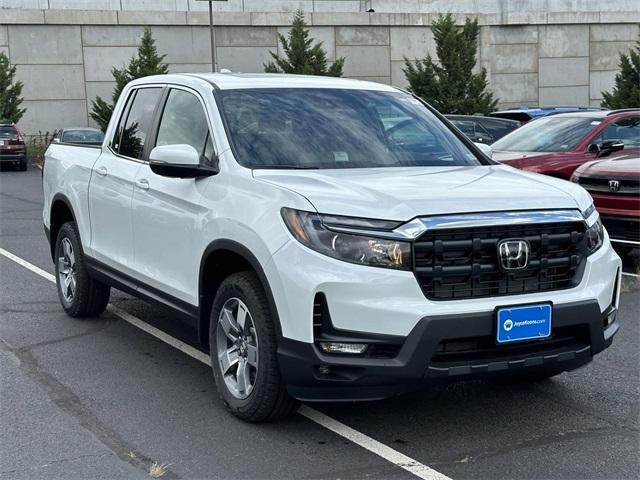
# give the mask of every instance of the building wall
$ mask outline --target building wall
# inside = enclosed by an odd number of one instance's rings
[[[23,94],[27,111],[19,126],[27,133],[51,131],[62,126],[87,125],[92,100],[98,95],[110,99],[113,83],[111,67],[122,67],[135,52],[145,24],[151,27],[159,52],[164,54],[172,72],[210,71],[210,45],[207,13],[187,9],[201,6],[201,2],[181,0],[97,0],[103,10],[73,9],[89,3],[81,0],[0,0],[5,3],[36,6],[42,9],[0,8],[0,49],[8,54],[24,84]],[[479,65],[488,70],[491,89],[500,100],[500,106],[580,104],[600,105],[601,91],[610,89],[617,69],[619,52],[632,48],[640,31],[640,7],[632,2],[599,2],[608,5],[618,3],[630,10],[616,18],[611,11],[587,12],[546,12],[541,17],[533,11],[510,17],[494,12],[475,14],[481,25]],[[404,58],[423,58],[428,53],[435,55],[435,45],[430,26],[435,13],[379,13],[318,11],[318,7],[351,3],[354,8],[361,2],[317,0],[313,2],[260,2],[263,9],[271,5],[314,3],[316,11],[306,14],[313,38],[323,41],[331,59],[346,56],[344,75],[405,87]],[[271,51],[278,51],[277,33],[287,33],[291,12],[252,12],[239,10],[216,13],[216,53],[219,67],[244,72],[262,71]],[[392,7],[416,8],[441,2],[399,0],[395,2],[377,2]],[[174,10],[123,10],[134,3],[138,7],[158,8],[172,3]],[[487,6],[493,2],[464,2]],[[564,4],[577,4],[581,0],[566,0]],[[461,13],[455,16],[462,23],[466,15]],[[244,0],[244,8],[251,7],[252,1]],[[509,6],[515,1],[497,2]],[[539,2],[523,2],[530,6]],[[554,0],[539,3],[552,4]]]

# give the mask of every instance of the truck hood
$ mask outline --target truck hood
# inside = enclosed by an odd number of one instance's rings
[[[591,199],[584,189],[572,183],[519,170],[503,165],[486,166],[347,169],[299,170],[253,170],[254,178],[295,192],[305,197],[320,213],[402,221],[411,219],[417,216],[477,212],[552,209],[576,209],[585,210],[591,203]]]

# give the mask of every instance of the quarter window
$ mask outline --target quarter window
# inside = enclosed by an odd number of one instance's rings
[[[142,158],[145,143],[151,123],[153,119],[153,114],[159,99],[161,92],[161,88],[141,88],[136,91],[129,101],[132,102],[128,111],[125,123],[121,122],[118,132],[116,134],[119,143],[114,143],[114,149],[121,155],[136,159]]]
[[[180,144],[187,144],[195,148],[197,152],[209,162],[213,159],[213,145],[207,122],[206,116],[201,103],[195,95],[180,89],[171,89],[162,116],[157,135],[156,146]]]

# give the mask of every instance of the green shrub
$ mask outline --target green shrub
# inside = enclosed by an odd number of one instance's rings
[[[409,83],[409,90],[429,103],[440,112],[450,114],[463,114],[488,113],[496,109],[497,100],[487,89],[488,84],[486,69],[482,68],[480,73],[474,74],[473,69],[476,64],[476,54],[478,46],[479,27],[477,20],[466,19],[465,24],[462,28],[457,27],[452,14],[441,15],[433,22],[432,29],[436,45],[437,62],[429,54],[423,59],[412,62],[405,57],[405,66],[403,70]]]
[[[314,75],[341,77],[343,73],[344,58],[338,58],[329,68],[326,53],[322,46],[322,42],[313,43],[313,38],[309,38],[309,33],[304,18],[304,14],[301,10],[297,10],[294,15],[291,28],[287,37],[281,34],[277,34],[284,52],[284,57],[270,51],[273,61],[264,65],[264,71],[268,73],[280,73]]]

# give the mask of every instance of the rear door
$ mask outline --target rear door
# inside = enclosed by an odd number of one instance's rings
[[[130,276],[133,272],[133,237],[131,205],[135,178],[143,163],[152,120],[160,99],[163,88],[159,86],[134,88],[130,93],[114,134],[108,146],[103,147],[102,156],[94,163],[89,190],[89,203],[91,226],[91,246],[96,260]]]
[[[200,258],[197,253],[201,226],[207,210],[202,207],[202,192],[213,177],[194,178],[170,178],[155,174],[147,162],[137,171],[133,197],[133,215],[135,266],[136,273],[145,284],[170,295],[173,300],[177,299],[198,306],[198,278]],[[185,144],[193,146],[201,155],[201,162],[211,164],[215,161],[214,144],[209,126],[205,103],[197,92],[187,88],[175,86],[169,88],[159,113],[149,151],[155,146]]]

